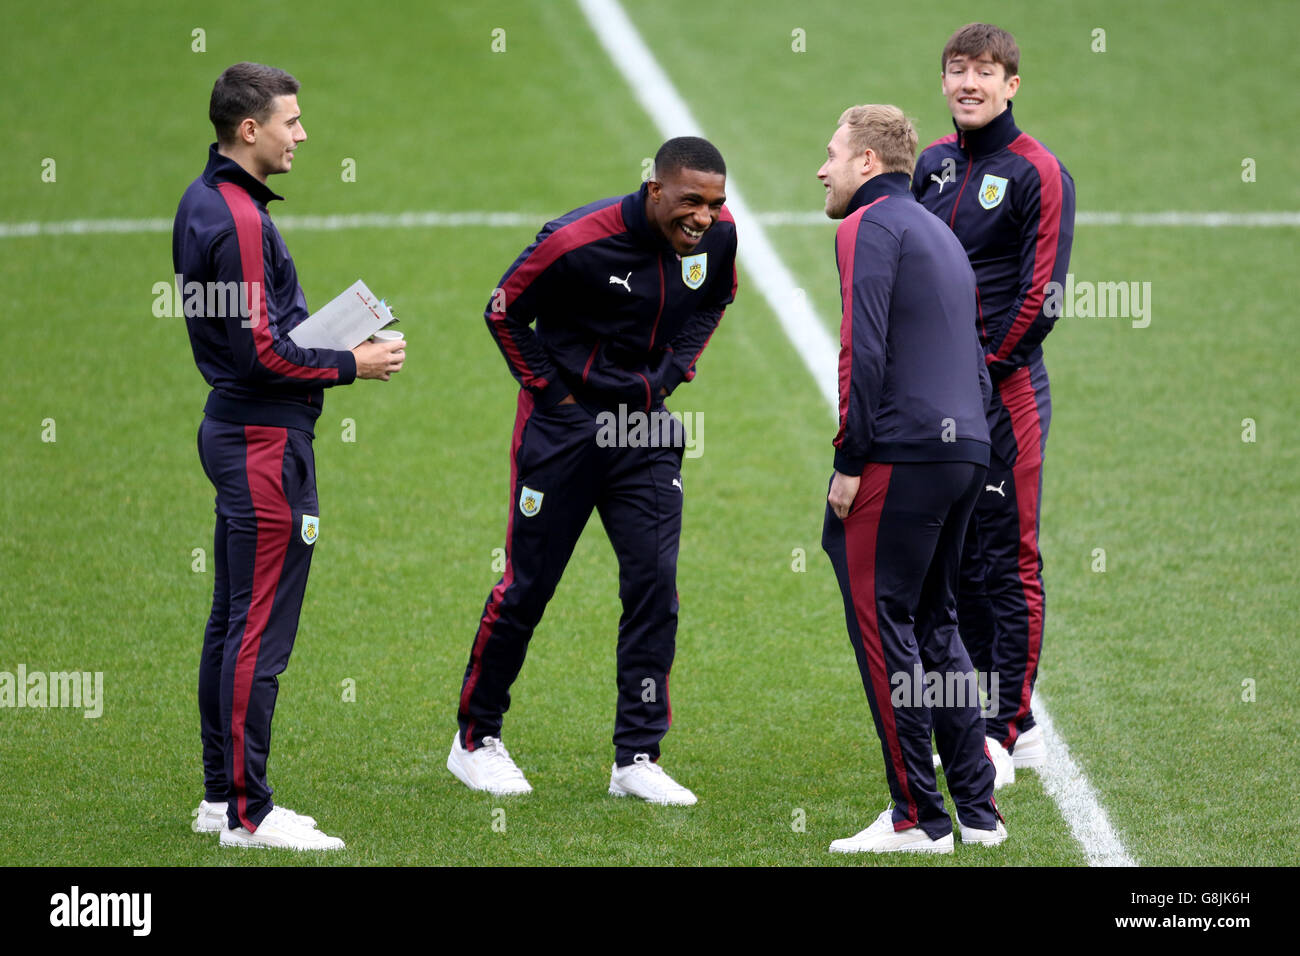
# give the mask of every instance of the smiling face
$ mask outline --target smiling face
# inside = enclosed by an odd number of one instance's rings
[[[849,141],[850,136],[848,124],[839,126],[827,146],[827,159],[816,174],[826,189],[825,212],[830,219],[843,219],[846,213],[848,205],[856,192],[878,166],[874,150],[868,149],[860,153],[854,153]]]
[[[244,127],[251,132],[251,173],[264,183],[269,175],[288,172],[291,168],[294,150],[308,137],[300,121],[301,112],[298,106],[296,94],[274,96],[266,123],[259,123],[254,119],[245,120]]]
[[[658,234],[667,241],[679,255],[689,255],[717,220],[725,200],[725,174],[681,167],[666,173],[662,179],[651,179],[648,184],[646,207],[647,219]]]
[[[1003,112],[1018,89],[1021,78],[1017,75],[1008,76],[1005,68],[986,53],[978,56],[953,55],[947,60],[942,78],[942,90],[953,118],[960,129],[969,130],[982,128]]]

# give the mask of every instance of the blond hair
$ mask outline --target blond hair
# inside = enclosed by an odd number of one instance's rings
[[[914,169],[918,138],[915,128],[900,109],[891,105],[870,104],[850,107],[841,114],[838,125],[848,125],[848,144],[854,155],[859,154],[870,148],[880,157],[883,172],[904,172],[910,176]]]

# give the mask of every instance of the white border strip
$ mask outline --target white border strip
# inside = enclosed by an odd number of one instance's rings
[[[407,228],[480,227],[527,228],[545,221],[549,213],[531,213],[491,211],[410,211],[398,213],[368,213],[325,215],[284,215],[275,217],[276,225],[287,231],[337,231],[368,228],[384,229]],[[1300,228],[1300,212],[1253,213],[1172,211],[1149,213],[1085,212],[1076,213],[1076,226],[1247,228]],[[0,239],[65,235],[170,233],[173,220],[161,218],[135,219],[84,219],[44,222],[38,221],[0,223]],[[822,212],[794,211],[751,212],[746,207],[744,213],[750,222],[765,226],[817,226],[832,230],[833,224]],[[729,206],[735,214],[738,206],[734,186],[729,184]]]
[[[743,237],[739,254],[747,272],[747,279],[759,289],[800,354],[836,418],[838,414],[837,373],[838,345],[829,335],[769,242],[759,219],[750,214],[733,177],[727,177],[728,203]],[[598,38],[664,136],[701,135],[698,124],[616,0],[577,0]],[[1066,744],[1056,733],[1041,698],[1035,694],[1033,705],[1036,719],[1042,727],[1049,753],[1049,763],[1039,776],[1086,855],[1090,865],[1137,865],[1124,849],[1088,781],[1069,754]]]

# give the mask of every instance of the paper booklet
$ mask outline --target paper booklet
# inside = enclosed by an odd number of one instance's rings
[[[290,339],[300,348],[325,348],[337,350],[350,350],[369,338],[373,333],[397,322],[386,302],[375,296],[360,278],[354,284],[294,328],[289,334]]]

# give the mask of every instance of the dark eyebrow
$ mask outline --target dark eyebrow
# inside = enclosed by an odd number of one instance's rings
[[[290,125],[299,120],[301,116],[301,112],[291,117],[286,121],[286,125]]]

